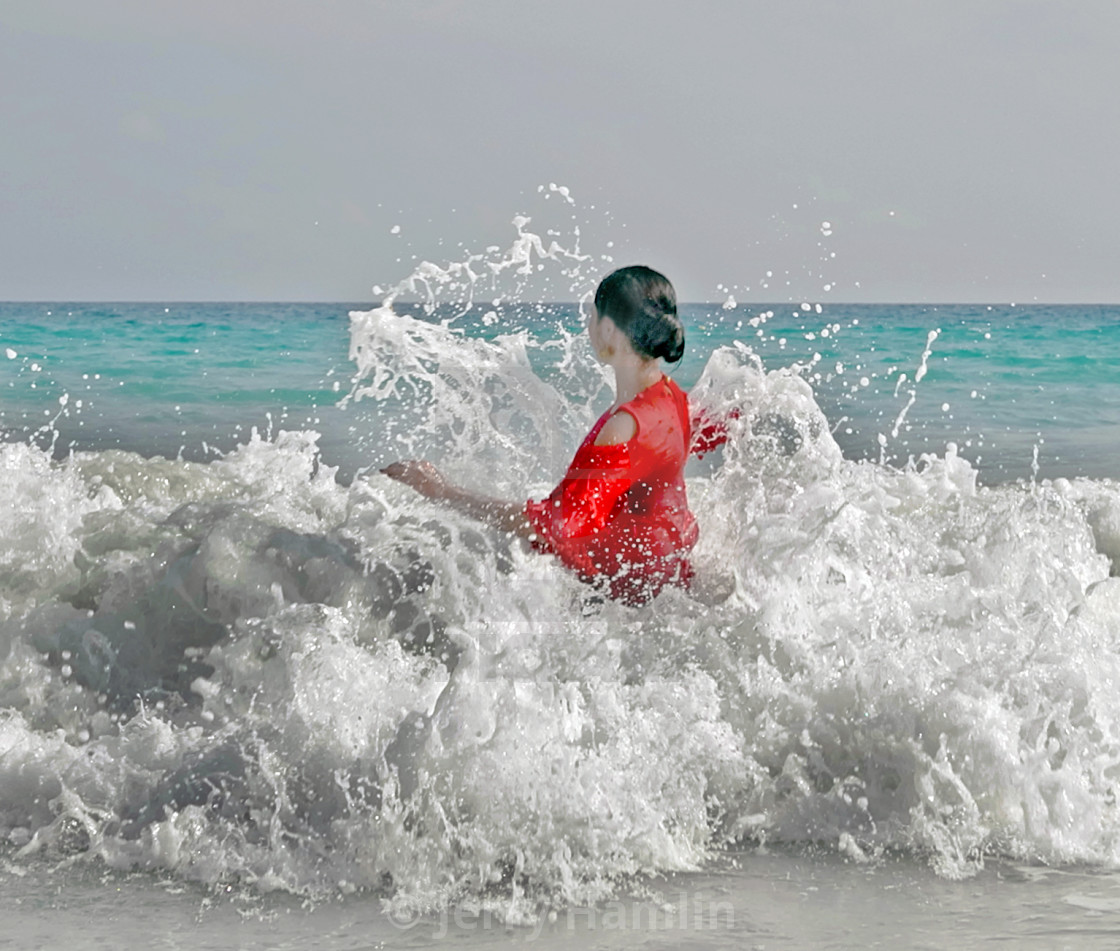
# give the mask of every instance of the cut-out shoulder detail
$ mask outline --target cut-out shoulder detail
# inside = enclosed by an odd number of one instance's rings
[[[605,422],[596,439],[594,444],[599,446],[624,444],[632,440],[637,432],[637,424],[635,418],[627,411],[623,409],[618,411]]]

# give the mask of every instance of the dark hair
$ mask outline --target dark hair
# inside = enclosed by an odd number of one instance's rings
[[[670,362],[676,362],[683,356],[685,344],[684,329],[677,315],[676,293],[672,285],[665,276],[647,266],[635,265],[616,270],[603,279],[596,290],[594,303],[600,317],[608,317],[627,337],[638,354],[648,359],[661,357]]]

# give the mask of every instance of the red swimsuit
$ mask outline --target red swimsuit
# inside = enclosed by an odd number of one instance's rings
[[[687,395],[666,376],[618,409],[633,416],[638,431],[626,444],[595,446],[597,436],[612,412],[604,413],[583,441],[560,485],[544,500],[527,502],[525,513],[536,534],[533,544],[537,550],[554,554],[585,581],[608,584],[610,596],[630,604],[641,604],[655,596],[666,584],[688,585],[692,572],[686,555],[698,538],[698,528],[687,502],[683,471],[692,441]]]

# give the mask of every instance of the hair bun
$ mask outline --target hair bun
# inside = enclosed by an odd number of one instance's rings
[[[662,358],[669,362],[678,362],[684,354],[685,338],[683,326],[677,314],[676,293],[668,279],[658,272],[644,266],[636,265],[616,270],[602,280],[595,294],[595,306],[600,315],[609,317],[627,336],[637,353],[647,358]]]
[[[676,362],[683,351],[684,333],[671,302],[661,294],[643,302],[637,319],[631,321],[628,332],[632,344],[638,352],[651,358],[662,358],[669,362]]]
[[[675,363],[682,358],[685,348],[685,337],[683,328],[678,318],[675,315],[671,317],[666,316],[666,323],[669,324],[668,331],[663,342],[657,349],[653,356],[661,357],[670,363]]]

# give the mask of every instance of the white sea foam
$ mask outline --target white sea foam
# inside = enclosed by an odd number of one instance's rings
[[[402,912],[469,900],[517,919],[548,902],[601,900],[628,874],[695,867],[726,842],[819,841],[863,862],[890,848],[917,852],[947,876],[966,876],[994,851],[1049,862],[1117,863],[1120,652],[1120,485],[1080,479],[985,488],[953,447],[901,469],[844,459],[807,381],[792,370],[768,372],[742,343],[715,352],[692,396],[698,408],[731,416],[729,445],[690,472],[689,493],[701,527],[697,570],[733,592],[715,605],[673,590],[642,609],[598,603],[561,567],[439,508],[374,472],[343,486],[317,457],[314,433],[281,432],[207,464],[144,458],[124,452],[79,453],[59,463],[29,445],[0,445],[0,833],[25,854],[97,856],[114,867],[165,868],[184,878],[310,893],[378,889]],[[544,489],[563,469],[605,381],[579,338],[549,344],[558,372],[548,383],[532,370],[537,343],[522,334],[482,340],[394,313],[391,304],[353,317],[354,398],[374,402],[403,454],[429,454],[468,483],[516,499]],[[518,247],[539,248],[519,224]]]

